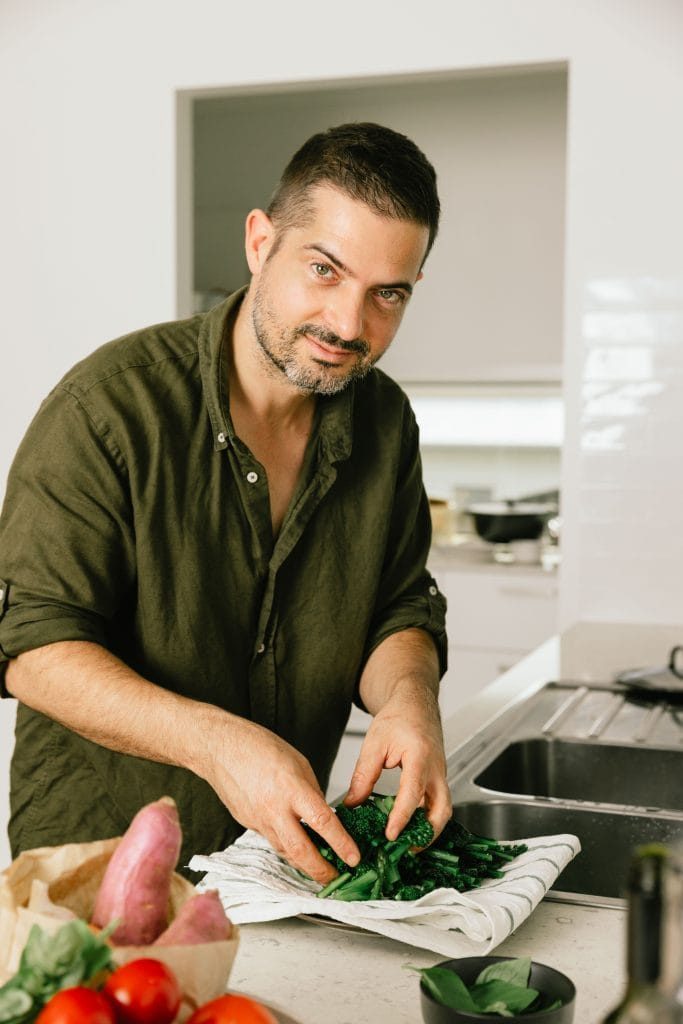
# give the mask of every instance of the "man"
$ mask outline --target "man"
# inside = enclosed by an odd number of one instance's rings
[[[322,883],[335,875],[307,838],[300,821],[309,823],[351,865],[359,852],[322,796],[353,698],[374,715],[345,798],[352,805],[368,797],[383,768],[401,767],[401,780],[387,835],[394,836],[421,803],[438,833],[451,814],[437,696],[445,661],[444,601],[425,569],[430,533],[414,417],[400,388],[374,367],[394,336],[437,230],[439,209],[433,168],[410,140],[378,125],[354,123],[315,136],[294,155],[267,211],[252,210],[245,223],[250,285],[209,312],[178,323],[157,325],[105,345],[70,371],[44,402],[14,460],[0,526],[0,657],[6,669],[6,691],[20,700],[11,777],[11,850],[121,834],[139,806],[168,792],[177,800],[185,838],[181,861],[225,846],[246,827],[260,831],[291,863]]]

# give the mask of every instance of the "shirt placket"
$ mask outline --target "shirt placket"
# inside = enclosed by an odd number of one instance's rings
[[[261,603],[249,676],[249,688],[252,719],[273,730],[278,727],[277,698],[278,675],[275,651],[279,602],[287,597],[279,592],[278,572],[284,561],[291,553],[300,539],[308,522],[336,478],[336,468],[325,460],[319,465],[296,505],[286,518],[268,563],[266,584]],[[270,518],[267,525],[270,531]]]

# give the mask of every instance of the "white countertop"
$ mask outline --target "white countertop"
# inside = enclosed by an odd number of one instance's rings
[[[523,547],[517,546],[517,560],[510,562],[499,562],[494,557],[494,546],[471,534],[460,534],[455,537],[452,543],[433,543],[428,560],[429,568],[436,574],[445,571],[471,571],[508,574],[512,576],[535,576],[552,574],[559,558],[559,549],[554,548],[545,555],[552,564],[549,568],[544,565],[542,559],[543,550],[539,544],[535,553],[531,549],[524,552],[525,556],[534,559],[528,562],[521,560]],[[511,551],[516,549],[512,544]]]
[[[300,1024],[420,1024],[419,978],[404,965],[429,966],[444,960],[442,956],[375,936],[294,919],[278,922],[241,926],[241,944],[230,979],[230,987],[254,995],[281,1012],[283,1024],[292,1019]],[[669,648],[683,639],[683,627],[588,623],[575,626],[560,637],[551,639],[501,677],[444,724],[447,752],[454,750],[480,728],[549,681],[560,678],[587,681],[606,680],[624,668],[666,664]],[[496,949],[497,955],[528,956],[566,972],[577,986],[576,1024],[597,1024],[620,997],[625,980],[625,911],[567,904],[545,899],[517,932]]]
[[[443,960],[442,956],[373,935],[344,932],[335,928],[292,919],[268,924],[242,925],[240,946],[230,979],[230,989],[248,993],[282,1013],[282,1024],[288,1024],[288,1017],[300,1024],[418,1024],[421,1020],[419,978],[404,965],[430,966]],[[620,997],[624,982],[623,957],[624,911],[587,908],[545,900],[517,932],[496,949],[496,955],[527,956],[560,969],[573,979],[578,990],[575,1024],[597,1024]]]

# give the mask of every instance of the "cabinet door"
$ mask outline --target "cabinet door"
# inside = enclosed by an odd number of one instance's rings
[[[557,631],[557,584],[555,578],[512,572],[508,574],[504,572],[448,570],[434,573],[448,601],[447,628],[450,648],[459,647],[530,651]]]

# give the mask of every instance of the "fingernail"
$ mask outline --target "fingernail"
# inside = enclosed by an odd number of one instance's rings
[[[358,854],[354,853],[347,858],[346,863],[351,867],[356,867],[360,862],[360,858]]]

